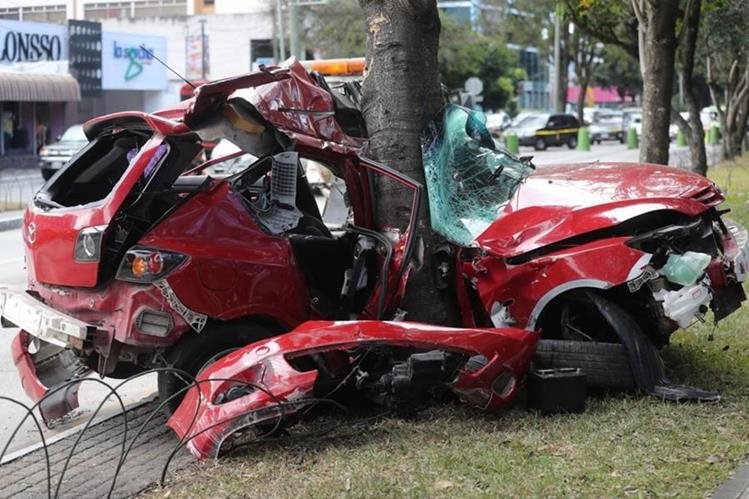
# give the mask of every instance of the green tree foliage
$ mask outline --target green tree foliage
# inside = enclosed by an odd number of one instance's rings
[[[566,12],[577,27],[589,35],[606,44],[619,46],[634,58],[638,57],[638,22],[629,0],[562,0]]]
[[[638,61],[620,46],[608,44],[604,48],[601,56],[602,61],[598,66],[594,75],[594,80],[595,84],[603,87],[614,87],[622,100],[628,95],[632,96],[641,93],[642,89],[642,81]]]
[[[508,106],[515,97],[518,82],[526,78],[525,72],[518,65],[518,56],[516,51],[509,49],[501,38],[487,36],[474,32],[470,27],[458,23],[446,16],[442,16],[442,33],[440,39],[439,56],[440,73],[443,84],[450,89],[462,88],[466,79],[473,76],[479,77],[484,84],[483,105],[486,109],[502,109]]]
[[[358,0],[332,0],[321,5],[306,7],[309,11],[306,17],[304,39],[307,50],[318,51],[325,58],[363,57],[365,51],[366,43],[366,30],[363,13]]]

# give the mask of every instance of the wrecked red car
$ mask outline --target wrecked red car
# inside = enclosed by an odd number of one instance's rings
[[[115,114],[90,121],[84,127],[90,143],[41,189],[25,213],[23,231],[28,269],[28,287],[25,291],[1,290],[2,321],[22,328],[13,344],[13,354],[26,394],[38,401],[53,387],[92,371],[120,379],[152,367],[171,366],[192,374],[217,353],[289,330],[308,319],[376,319],[393,316],[415,247],[414,229],[421,201],[421,187],[409,178],[358,155],[363,124],[358,112],[351,117],[344,93],[334,93],[297,64],[204,85],[182,107],[154,114],[131,112]],[[375,225],[371,201],[373,182],[379,177],[412,193],[413,209],[410,226],[379,228]],[[260,159],[235,175],[219,179],[200,174],[202,168],[236,158],[235,153],[194,166],[205,144],[225,137]],[[77,384],[44,399],[40,407],[45,421],[58,418],[77,406]],[[306,178],[303,161],[328,169],[331,178],[325,211]],[[166,399],[183,385],[176,376],[159,374],[159,392]],[[342,222],[337,228],[325,223],[328,210]]]
[[[285,428],[297,421],[298,417],[329,400],[350,401],[352,394],[402,415],[410,415],[422,405],[441,396],[448,390],[463,402],[487,412],[497,412],[513,400],[534,354],[538,335],[514,328],[457,329],[407,322],[362,321],[323,322],[309,321],[288,333],[244,347],[221,358],[203,370],[167,423],[194,456],[200,459],[216,457],[227,439],[244,430],[268,434]]]
[[[465,327],[518,327],[542,332],[537,363],[583,367],[593,385],[637,387],[667,398],[685,397],[669,389],[654,349],[667,344],[672,333],[703,318],[712,309],[716,323],[736,310],[746,298],[742,285],[749,270],[749,250],[746,229],[725,219],[719,207],[724,197],[713,181],[675,168],[656,165],[597,162],[543,167],[535,171],[530,158],[517,158],[496,148],[483,123],[481,114],[449,105],[424,133],[423,152],[432,227],[448,241],[440,252],[442,289],[456,289]],[[629,359],[621,360],[621,350],[610,346],[621,343]],[[714,398],[706,393],[697,393],[695,398]]]
[[[1,319],[22,329],[13,344],[13,357],[26,392],[34,400],[42,399],[50,388],[93,371],[109,377],[126,377],[151,367],[170,366],[192,374],[223,352],[291,330],[306,320],[390,319],[395,315],[415,251],[421,189],[417,182],[359,155],[366,133],[353,85],[332,90],[324,80],[292,62],[288,67],[266,68],[256,73],[203,85],[179,107],[153,114],[129,111],[92,120],[84,127],[91,142],[41,189],[26,212],[23,230],[29,278],[27,290],[0,292]],[[723,197],[710,181],[681,171],[652,165],[599,164],[567,165],[534,172],[531,161],[496,149],[480,118],[465,109],[449,105],[425,134],[424,155],[432,225],[447,243],[438,251],[440,287],[456,294],[465,328],[519,326],[550,339],[539,347],[539,361],[553,365],[577,363],[595,384],[611,372],[652,393],[671,396],[654,349],[666,343],[671,332],[702,317],[710,307],[718,320],[740,307],[747,267],[746,231],[725,221],[716,207]],[[374,219],[373,186],[377,176],[412,192],[411,220],[407,227],[378,227]],[[77,407],[76,384],[40,404],[46,422]],[[244,151],[259,158],[242,171],[224,178],[200,175],[203,168],[234,159]],[[175,409],[183,382],[167,372],[159,374],[159,393]],[[204,145],[228,138],[241,151],[201,163]],[[311,187],[304,171],[312,163],[331,173],[322,194]],[[611,345],[626,349],[629,359],[605,357]]]

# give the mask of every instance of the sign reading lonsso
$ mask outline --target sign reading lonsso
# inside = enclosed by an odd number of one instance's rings
[[[153,55],[163,60],[167,58],[167,39],[163,37],[125,33],[106,32],[102,34],[102,88],[109,90],[165,90],[169,82],[166,68],[155,59]]]
[[[62,25],[4,20],[0,24],[0,64],[5,65],[26,62],[67,60],[68,56],[67,26]]]

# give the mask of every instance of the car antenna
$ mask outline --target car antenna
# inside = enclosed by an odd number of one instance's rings
[[[142,43],[139,47],[146,52],[160,63],[166,68],[177,76],[192,88],[194,90],[198,88],[195,85],[180,74],[175,70],[168,65],[153,53],[152,51],[145,47]]]

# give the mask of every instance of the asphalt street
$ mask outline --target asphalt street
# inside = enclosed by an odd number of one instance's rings
[[[533,163],[539,166],[551,164],[564,163],[576,163],[596,161],[607,162],[638,162],[639,150],[630,150],[624,145],[613,142],[606,142],[600,145],[592,144],[590,151],[580,151],[575,149],[571,150],[566,146],[558,147],[549,147],[543,151],[537,151],[532,147],[520,147],[519,156],[533,156]]]
[[[0,232],[0,286],[22,287],[26,281],[26,275],[20,229]],[[52,429],[45,429],[45,439],[53,439],[70,432],[81,424],[85,424],[107,392],[106,388],[96,383],[84,382],[80,389],[80,408],[68,419],[58,424]],[[31,400],[26,397],[22,389],[11,357],[10,344],[18,330],[14,328],[1,328],[0,333],[0,396],[10,397],[32,406]],[[13,431],[26,412],[23,408],[0,399],[0,450],[5,446]],[[154,393],[156,385],[154,375],[149,375],[118,390],[126,405],[132,405]],[[31,420],[27,420],[10,445],[9,452],[35,445],[41,441],[35,426]],[[104,419],[120,412],[119,403],[111,397],[100,412],[100,418]],[[111,384],[117,384],[119,380],[104,379]]]

